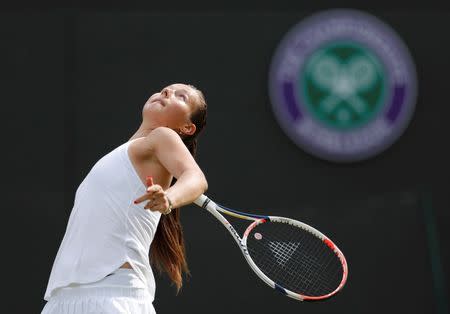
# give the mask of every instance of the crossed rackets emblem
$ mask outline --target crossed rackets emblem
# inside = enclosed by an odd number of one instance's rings
[[[344,123],[349,122],[353,115],[360,117],[366,115],[371,111],[371,107],[365,99],[360,94],[373,88],[377,81],[377,68],[368,57],[361,55],[351,56],[345,64],[335,56],[329,53],[319,53],[312,57],[307,70],[310,79],[316,88],[320,89],[325,95],[317,103],[317,109],[326,115],[336,114],[336,118],[339,122]]]

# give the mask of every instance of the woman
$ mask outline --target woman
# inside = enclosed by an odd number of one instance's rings
[[[42,312],[46,314],[83,313],[155,313],[152,303],[155,292],[155,284],[150,261],[161,271],[165,271],[179,290],[182,284],[182,272],[188,272],[185,256],[183,236],[179,218],[179,207],[191,203],[207,189],[207,182],[203,173],[194,160],[198,136],[206,122],[206,103],[202,92],[190,85],[172,84],[149,98],[142,109],[142,122],[138,130],[130,139],[106,155],[97,162],[77,189],[74,204],[63,239],[53,265],[44,299],[48,301]]]

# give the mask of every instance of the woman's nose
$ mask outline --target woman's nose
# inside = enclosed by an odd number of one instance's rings
[[[165,88],[162,92],[163,97],[168,98],[170,97],[173,92],[173,91],[167,88]]]

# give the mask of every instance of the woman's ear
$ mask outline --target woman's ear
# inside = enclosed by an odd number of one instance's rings
[[[180,129],[182,133],[184,133],[186,135],[193,135],[195,133],[196,129],[196,128],[195,124],[191,123],[189,124],[188,124],[184,126]]]

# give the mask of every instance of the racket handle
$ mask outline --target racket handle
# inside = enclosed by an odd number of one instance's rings
[[[206,200],[208,200],[208,197],[202,194],[202,195],[197,198],[194,202],[194,203],[200,207],[204,207],[203,206]]]

